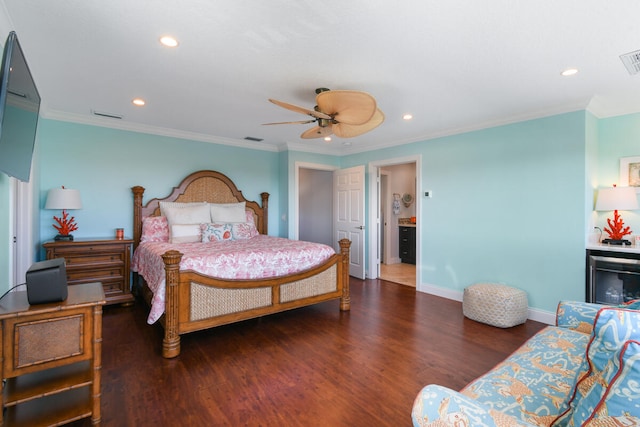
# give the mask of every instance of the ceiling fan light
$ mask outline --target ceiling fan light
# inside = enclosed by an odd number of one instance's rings
[[[578,73],[578,69],[576,68],[570,68],[563,70],[561,73],[561,75],[567,77],[572,76]]]
[[[178,42],[174,37],[170,36],[162,36],[160,39],[160,43],[168,47],[177,47],[179,43]]]

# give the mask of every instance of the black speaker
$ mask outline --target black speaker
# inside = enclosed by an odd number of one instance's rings
[[[27,296],[29,305],[54,302],[58,302],[66,300],[68,293],[65,261],[63,257],[34,263],[26,273],[26,278]]]

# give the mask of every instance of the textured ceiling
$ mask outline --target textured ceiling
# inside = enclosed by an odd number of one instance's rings
[[[236,145],[272,149],[288,148],[339,154],[358,152],[532,118],[587,108],[601,118],[640,111],[640,75],[630,76],[618,56],[640,49],[640,3],[636,0],[602,1],[589,0],[539,1],[490,0],[478,1],[373,0],[337,1],[177,0],[113,0],[106,2],[80,0],[0,0],[12,28],[16,30],[43,100],[42,117]],[[313,109],[316,87],[361,90],[373,94],[387,120],[372,132],[352,139],[334,138],[332,142],[300,139],[299,135],[313,125],[261,126],[268,122],[303,120],[305,116],[277,107],[266,100],[272,98]],[[162,46],[157,40],[166,33],[175,36],[181,44],[173,50]],[[124,116],[121,120],[96,117],[92,110]],[[580,73],[570,78],[559,75],[566,67],[577,67]],[[142,108],[131,105],[133,97],[144,97],[148,104]],[[403,113],[413,113],[413,121],[402,121]],[[265,139],[258,143],[243,140],[247,136]]]

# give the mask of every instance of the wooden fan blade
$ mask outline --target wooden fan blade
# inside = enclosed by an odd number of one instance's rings
[[[306,131],[301,134],[301,138],[306,139],[322,138],[331,135],[333,132],[331,126],[322,127],[316,126]]]
[[[261,125],[270,125],[289,124],[304,124],[313,123],[317,121],[315,120],[304,120],[300,121],[295,121],[281,122],[265,123]]]
[[[369,121],[364,124],[358,125],[351,125],[343,123],[333,124],[333,133],[337,136],[343,138],[349,138],[361,135],[372,130],[378,126],[384,121],[385,117],[383,113],[380,109],[376,109],[376,111],[373,116]]]
[[[308,109],[273,99],[269,99],[269,101],[283,108],[296,112],[312,116],[313,117],[324,119],[331,119],[331,116],[318,111]]]
[[[319,93],[316,97],[316,102],[320,111],[332,115],[335,121],[350,125],[361,125],[368,122],[373,116],[376,111],[377,106],[375,98],[365,92],[346,90],[332,90]]]

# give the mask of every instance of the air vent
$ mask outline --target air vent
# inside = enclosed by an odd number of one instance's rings
[[[627,69],[630,75],[634,75],[640,73],[640,50],[636,51],[622,55],[620,57],[623,63]]]
[[[247,137],[244,138],[245,140],[259,142],[264,140],[261,138],[247,136]]]
[[[112,113],[103,112],[92,110],[91,109],[92,114],[96,115],[97,116],[109,118],[118,119],[123,119],[123,116],[118,114]]]

